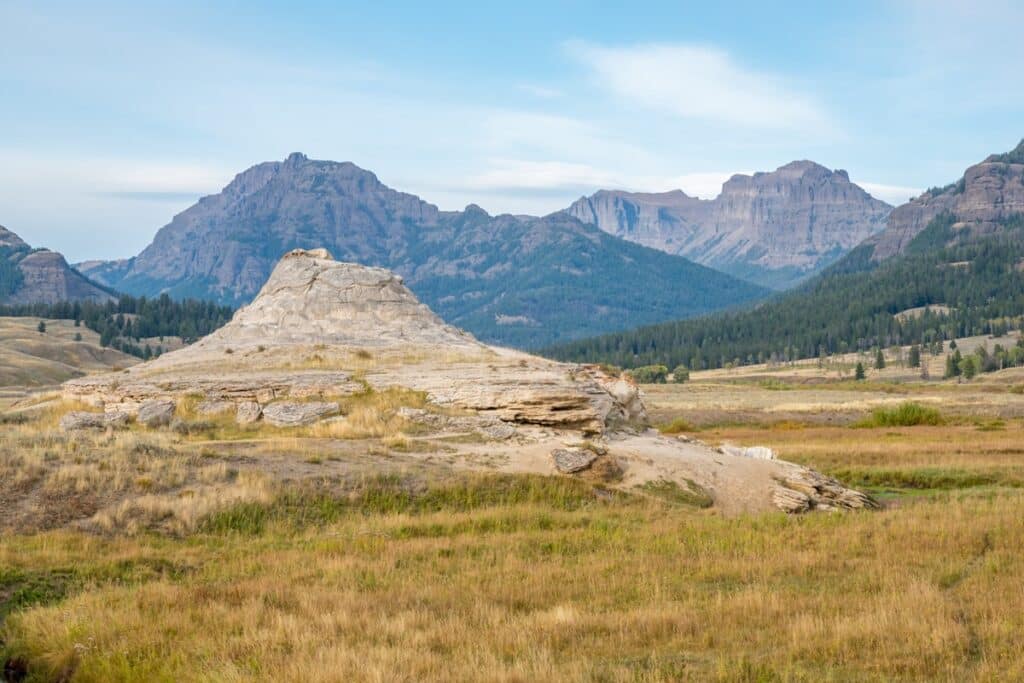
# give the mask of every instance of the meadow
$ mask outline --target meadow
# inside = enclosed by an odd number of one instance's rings
[[[661,424],[687,422],[684,434],[712,443],[771,446],[783,458],[802,462],[870,491],[885,504],[880,512],[725,517],[697,498],[653,487],[626,491],[567,477],[461,473],[409,463],[391,427],[344,435],[343,450],[314,447],[339,435],[273,438],[244,451],[213,427],[205,434],[52,435],[47,416],[0,425],[12,446],[0,456],[5,489],[33,486],[42,496],[20,505],[61,509],[67,514],[0,518],[0,645],[6,679],[34,681],[431,680],[562,681],[759,681],[1024,680],[1024,607],[1022,419],[1016,376],[999,373],[975,383],[918,383],[879,378],[857,387],[840,378],[816,380],[775,372],[772,377],[696,373],[691,384],[645,387],[652,412]],[[87,515],[103,496],[131,501],[123,519]],[[350,477],[330,476],[342,465]]]

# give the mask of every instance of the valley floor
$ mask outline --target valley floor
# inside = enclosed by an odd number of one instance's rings
[[[0,456],[1,500],[18,500],[23,509],[0,520],[0,647],[9,680],[334,680],[675,681],[1023,680],[1020,634],[1024,629],[1024,516],[1023,373],[1010,369],[966,383],[914,381],[896,367],[859,384],[814,367],[696,374],[690,384],[645,386],[649,408],[665,429],[715,444],[762,445],[871,492],[885,504],[880,512],[725,517],[689,490],[654,486],[618,493],[594,481],[534,475],[460,474],[406,457],[416,438],[368,431],[330,449],[303,439],[273,439],[258,447],[242,447],[227,434],[130,433],[68,438],[54,434],[49,414],[0,423],[10,448]],[[873,410],[897,410],[910,401],[930,409],[923,424],[888,424]],[[133,496],[102,520],[77,525],[74,509],[91,510],[118,491]],[[275,463],[270,481],[254,475],[263,461]]]

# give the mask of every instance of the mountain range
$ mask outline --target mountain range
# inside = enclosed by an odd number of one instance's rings
[[[991,156],[967,169],[960,179],[945,187],[932,189],[893,211],[885,230],[871,237],[809,282],[754,309],[693,320],[671,322],[548,348],[549,355],[564,360],[601,361],[629,366],[657,363],[673,367],[680,364],[699,369],[734,363],[751,363],[774,359],[793,359],[900,344],[935,346],[938,342],[965,336],[996,334],[1020,327],[1024,314],[1024,141],[1010,152]]]
[[[91,281],[69,265],[61,254],[47,249],[34,249],[13,232],[0,225],[0,304],[54,303],[62,301],[79,300],[105,301],[113,298],[111,291]]]
[[[461,211],[443,211],[417,197],[388,188],[374,174],[351,163],[312,160],[297,152],[282,162],[263,162],[239,174],[221,193],[206,197],[173,218],[138,256],[124,261],[80,263],[83,272],[108,286],[130,294],[152,296],[166,291],[174,297],[206,298],[235,305],[251,300],[282,254],[294,248],[327,248],[335,259],[385,267],[402,275],[412,290],[450,323],[466,328],[483,340],[521,347],[531,347],[674,318],[688,317],[748,303],[768,294],[763,288],[684,259],[622,240],[561,211],[546,217],[492,216],[474,204]]]
[[[205,299],[236,306],[250,301],[280,255],[294,248],[327,248],[338,259],[388,268],[401,274],[415,293],[448,320],[487,341],[530,348],[738,307],[767,297],[771,288],[788,287],[829,264],[881,229],[891,209],[851,182],[844,170],[831,171],[810,161],[792,162],[770,173],[732,176],[715,200],[694,199],[679,191],[656,195],[603,190],[547,217],[491,215],[474,204],[461,211],[443,211],[418,197],[389,188],[372,173],[353,164],[314,160],[296,152],[281,162],[262,162],[237,175],[220,193],[205,197],[173,218],[138,256],[122,260],[82,262],[71,270],[54,251],[28,259],[48,262],[50,279],[19,276],[20,294],[7,296],[10,303],[23,303],[37,291],[39,299],[109,297],[106,288],[134,295]]]
[[[684,256],[699,263],[767,287],[785,289],[823,269],[869,237],[883,230],[893,207],[873,197],[851,181],[845,170],[832,171],[812,161],[794,161],[771,172],[731,176],[715,200],[702,200],[678,191],[654,194],[602,190],[589,197],[583,197],[569,207],[568,213],[609,233],[666,252]]]

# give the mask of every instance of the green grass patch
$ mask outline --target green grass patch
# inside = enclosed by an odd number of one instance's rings
[[[686,488],[682,487],[675,481],[661,479],[661,480],[650,481],[636,487],[645,493],[672,504],[701,508],[708,508],[712,506],[714,501],[707,491],[691,480],[686,480]]]
[[[462,478],[457,481],[433,485],[395,475],[383,475],[364,482],[345,494],[309,493],[292,492],[283,494],[269,504],[251,502],[234,505],[210,515],[198,526],[201,533],[259,535],[274,525],[297,529],[331,524],[351,515],[417,515],[443,511],[458,512],[517,505],[539,505],[561,511],[574,511],[588,506],[628,500],[628,496],[574,478],[533,475],[481,475]]]
[[[875,409],[868,417],[851,425],[857,428],[871,428],[930,425],[935,426],[945,424],[943,416],[937,409],[914,402],[906,402],[892,408],[881,407]]]
[[[1024,478],[1018,472],[969,470],[950,468],[854,468],[833,469],[828,473],[851,486],[869,489],[950,490],[989,486],[1000,486],[1016,488],[1024,487]]]
[[[670,435],[698,431],[700,430],[683,417],[678,417],[667,423],[658,426],[659,433]]]

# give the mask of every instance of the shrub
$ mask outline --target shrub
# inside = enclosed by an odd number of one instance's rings
[[[664,365],[650,365],[643,366],[629,370],[629,373],[635,381],[641,384],[649,384],[666,383],[668,372],[668,368]]]
[[[689,369],[684,365],[678,365],[672,372],[673,380],[677,383],[684,383],[690,380],[690,376]]]
[[[680,417],[677,417],[670,422],[657,428],[663,434],[679,434],[681,433],[697,431],[696,427],[695,427],[684,418]]]
[[[939,410],[913,402],[905,402],[894,408],[876,408],[870,417],[857,423],[856,427],[886,427],[932,425],[940,425],[945,422]]]

